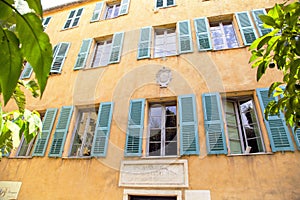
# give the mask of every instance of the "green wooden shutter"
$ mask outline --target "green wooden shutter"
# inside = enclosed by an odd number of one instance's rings
[[[206,142],[208,154],[227,154],[226,138],[225,137],[222,113],[220,101],[220,97],[219,93],[208,93],[202,95],[202,100],[204,116],[204,122],[206,137]]]
[[[124,35],[124,32],[118,32],[120,33],[115,33],[113,37],[112,46],[109,62],[109,64],[118,63],[120,60],[122,47]]]
[[[98,118],[96,128],[94,135],[94,137],[91,155],[95,157],[102,156],[106,156],[107,148],[109,139],[111,122],[112,118],[113,104],[112,102],[109,102],[105,103],[101,103],[100,108],[99,106]]]
[[[103,3],[105,2],[100,2],[96,3],[96,4],[93,14],[91,21],[92,22],[96,21],[100,19],[102,10],[103,8]]]
[[[138,59],[149,58],[150,58],[151,46],[151,39],[152,27],[142,27],[140,31],[140,36],[138,50]]]
[[[294,149],[288,129],[284,120],[284,116],[281,112],[279,116],[275,115],[271,116],[269,116],[267,121],[264,116],[264,121],[268,132],[271,145],[272,149],[273,152],[280,151],[294,151]],[[262,112],[262,115],[265,116],[264,111],[269,102],[273,100],[277,100],[273,97],[268,97],[268,88],[259,88],[261,89],[256,89],[257,94]]]
[[[241,12],[235,13],[236,18],[241,32],[244,43],[244,45],[251,45],[251,44],[257,37],[257,35],[251,20],[250,21],[250,16],[248,12],[244,11],[246,12]]]
[[[177,24],[179,32],[178,36],[179,52],[180,54],[185,53],[191,52],[193,51],[192,40],[191,34],[190,21],[188,20],[184,20],[186,21],[181,21],[177,22]]]
[[[196,35],[198,48],[199,51],[211,50],[212,48],[210,34],[209,30],[209,26],[208,19],[205,17],[201,18],[194,19],[194,21],[196,32],[195,31]]]
[[[61,157],[63,150],[65,141],[69,126],[73,110],[73,106],[63,106],[61,109],[61,110],[58,122],[56,126],[55,132],[53,137],[51,146],[49,154],[49,157]]]
[[[259,9],[255,10],[251,10],[253,11],[251,12],[255,22],[257,28],[259,32],[260,36],[262,36],[272,31],[272,29],[266,28],[263,27],[263,23],[259,17],[259,15],[265,15],[267,14],[265,10],[266,9]]]
[[[61,73],[62,67],[64,63],[66,57],[70,44],[70,43],[63,42],[56,46],[53,58],[53,62],[52,63],[50,73]]]
[[[193,95],[184,95],[178,97],[179,106],[180,128],[180,154],[183,155],[199,155],[198,131],[197,110],[195,100],[195,96]]]
[[[32,66],[27,62],[23,71],[22,70],[21,79],[31,78],[30,77],[31,75],[33,70]]]
[[[38,137],[34,147],[33,154],[33,156],[44,156],[48,142],[53,126],[56,117],[57,111],[56,107],[51,109],[47,109],[47,110],[43,119],[42,133]]]
[[[135,100],[131,100],[130,102],[130,106],[128,118],[128,124],[126,136],[125,156],[141,156],[142,154],[142,139],[144,123],[144,109],[145,99],[139,99]]]
[[[121,3],[119,13],[119,15],[124,15],[128,13],[130,2],[130,0],[122,0]]]
[[[86,39],[82,41],[82,43],[79,54],[78,55],[74,68],[74,70],[76,70],[84,68],[89,52],[92,40],[91,38],[87,39]]]

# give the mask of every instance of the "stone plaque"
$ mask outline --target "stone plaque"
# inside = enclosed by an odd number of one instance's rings
[[[121,169],[120,173],[119,186],[130,187],[188,187],[188,171],[187,160],[138,160],[134,161],[123,161],[121,164]]]
[[[0,199],[3,200],[10,200],[17,199],[19,191],[20,191],[21,186],[22,182],[8,181],[0,181]]]

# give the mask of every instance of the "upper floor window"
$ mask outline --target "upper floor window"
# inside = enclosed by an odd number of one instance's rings
[[[155,0],[156,2],[156,8],[159,8],[171,6],[175,5],[175,0]]]
[[[47,18],[43,18],[42,23],[42,24],[45,30],[47,28],[48,24],[49,24],[52,17],[45,17]]]
[[[112,38],[109,39],[101,41],[98,41],[95,45],[95,49],[93,57],[91,66],[92,68],[94,67],[105,66],[109,64],[109,61],[112,44]]]
[[[155,38],[154,53],[154,57],[163,57],[167,56],[176,55],[177,54],[176,29],[177,28],[169,28],[167,29],[155,29]]]
[[[54,46],[53,53],[53,59],[50,71],[50,73],[61,73],[62,69],[62,67],[66,58],[67,54],[69,49],[70,43],[64,42],[62,42]]]
[[[104,18],[105,19],[109,19],[117,17],[119,14],[120,7],[120,3],[112,5],[107,5],[106,12]]]
[[[31,155],[32,146],[34,142],[35,138],[33,139],[28,143],[27,142],[24,137],[24,136],[23,134],[19,145],[19,147],[17,153],[17,157],[27,157]]]
[[[70,12],[66,22],[63,28],[63,29],[67,29],[73,27],[78,26],[80,18],[82,14],[83,10],[83,8],[80,8],[76,10],[73,10]]]
[[[21,74],[20,79],[25,79],[30,78],[33,71],[33,69],[31,65],[27,62],[26,62],[25,66]]]
[[[211,35],[212,39],[213,47],[215,50],[231,48],[237,47],[239,46],[235,31],[233,27],[233,25],[231,21],[225,21],[223,22],[211,23],[210,26]]]

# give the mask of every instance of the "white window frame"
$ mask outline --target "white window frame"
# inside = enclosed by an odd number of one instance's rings
[[[94,47],[94,51],[91,58],[90,64],[90,68],[94,68],[101,67],[109,65],[109,60],[112,48],[113,38],[111,37],[109,38],[108,38],[104,40],[100,40],[96,41]],[[94,65],[94,61],[97,53],[98,45],[98,44],[101,45],[98,43],[102,43],[101,42],[105,43],[100,46],[104,45],[102,46],[104,46],[102,50],[101,50],[99,63],[98,65]],[[103,59],[104,52],[109,53],[107,54],[108,56],[106,65],[101,65],[101,62]],[[110,46],[109,50],[107,50],[108,52],[104,51],[108,48],[107,47],[109,44]],[[109,42],[111,43],[108,43]]]
[[[163,6],[159,7],[157,6],[158,0],[155,0],[155,8],[157,9],[162,8],[171,7],[176,5],[176,0],[173,0],[173,4],[171,5],[167,5],[167,0],[163,0]]]
[[[79,107],[77,114],[77,118],[75,127],[73,131],[72,141],[70,146],[69,153],[69,157],[83,158],[90,157],[91,157],[92,149],[93,142],[95,134],[95,131],[94,129],[93,136],[91,143],[91,148],[89,153],[91,154],[87,155],[84,155],[84,147],[86,143],[82,143],[78,153],[77,151],[76,154],[77,155],[72,155],[72,151],[76,133],[80,123],[80,119],[82,115],[84,113],[88,113],[88,117],[87,120],[86,125],[84,128],[83,139],[81,140],[86,142],[87,134],[91,118],[91,115],[94,110],[97,116],[95,120],[95,128],[96,130],[96,124],[98,116],[98,108],[96,107],[92,107],[90,108],[86,108],[80,109]],[[85,120],[83,119],[81,119],[81,120]],[[78,149],[77,150],[78,152]]]
[[[43,18],[42,23],[44,29],[46,29],[48,27],[48,24],[49,24],[52,18],[51,16],[48,16],[49,17]],[[48,23],[46,24],[47,21],[48,20]],[[48,19],[49,19],[49,20]]]
[[[121,2],[118,2],[114,4],[106,4],[106,8],[103,19],[106,20],[112,19],[118,17],[120,12],[121,6]],[[107,17],[107,13],[109,9],[110,8],[112,7],[112,12],[110,17]],[[115,17],[114,15],[117,5],[119,8],[119,10],[117,15]]]
[[[210,31],[211,38],[213,49],[214,50],[230,49],[239,47],[240,45],[237,35],[237,33],[235,29],[234,24],[232,20],[225,20],[227,21],[212,22],[210,23],[210,27],[209,31]],[[229,43],[226,38],[226,35],[224,29],[224,25],[228,25],[226,24],[231,24],[233,30],[233,34],[234,34],[236,40],[237,46],[233,47],[229,47],[228,44]],[[212,32],[212,28],[214,27],[220,27],[222,34],[223,45],[225,45],[221,48],[216,48],[216,46],[214,42],[214,38]]]
[[[147,143],[146,147],[147,149],[146,153],[146,157],[152,158],[159,157],[177,157],[179,154],[179,139],[178,120],[178,106],[176,101],[172,101],[170,102],[149,104],[148,123],[148,130]],[[161,119],[161,138],[160,145],[161,143],[160,155],[156,156],[151,156],[149,152],[150,144],[150,134],[151,126],[150,128],[151,112],[151,108],[155,108],[156,107],[161,107],[162,111],[162,114],[160,115]],[[177,141],[176,150],[176,155],[165,155],[166,131],[165,132],[166,126],[165,128],[166,112],[166,107],[168,106],[175,106],[176,108],[176,143]]]
[[[154,28],[154,50],[153,48],[154,54],[153,52],[154,58],[159,58],[163,57],[170,56],[178,55],[178,51],[177,36],[178,36],[177,29],[176,27],[164,28],[156,27],[158,28]],[[170,33],[166,33],[169,31],[167,30],[174,30],[175,35],[174,40],[176,48],[171,50],[176,52],[174,53],[167,54],[167,49],[169,49],[167,43],[166,44],[167,38]],[[157,31],[163,31],[164,33],[164,41],[163,50],[162,54],[164,55],[158,55],[160,54],[156,52],[157,46],[156,44],[157,40]]]
[[[30,154],[32,150],[33,144],[35,140],[35,138],[32,139],[28,145],[26,152],[26,154],[24,155],[19,155],[20,152],[23,145],[25,145],[26,141],[23,134],[22,135],[19,146],[17,152],[16,157],[30,157]]]
[[[224,117],[226,128],[226,136],[228,140],[228,148],[231,156],[232,155],[238,155],[240,154],[232,153],[230,146],[230,140],[228,131],[228,127],[226,119],[226,114],[227,116],[226,110],[224,105],[226,102],[230,102],[234,104],[234,115],[237,121],[236,123],[237,123],[238,132],[242,153],[241,152],[242,155],[247,154],[257,154],[266,153],[266,150],[260,124],[255,105],[254,99],[251,94],[246,96],[236,96],[232,97],[222,98]],[[251,153],[250,152],[251,149],[247,149],[248,145],[247,137],[246,132],[244,128],[243,123],[241,120],[241,111],[239,107],[239,102],[245,100],[249,100],[247,99],[252,100],[253,106],[252,110],[253,109],[255,116],[257,129],[258,127],[259,136],[255,137],[256,142],[258,137],[259,138],[260,138],[263,151]]]
[[[63,30],[69,29],[75,27],[79,26],[79,22],[84,10],[84,8],[82,7],[74,10],[71,10],[68,14],[68,16],[63,26]],[[66,27],[65,26],[68,20],[71,20],[70,23],[69,27],[64,28]],[[78,21],[77,25],[73,25],[74,22],[76,18],[79,18]],[[69,18],[70,14],[74,11],[74,16],[73,14],[72,18]],[[79,11],[80,10],[82,9],[82,11],[79,17],[77,15]]]

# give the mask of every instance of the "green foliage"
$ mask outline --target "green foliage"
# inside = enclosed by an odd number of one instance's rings
[[[273,82],[269,89],[269,95],[279,96],[280,97],[278,101],[271,101],[265,109],[265,115],[267,119],[269,115],[274,115],[284,111],[286,122],[292,127],[300,127],[300,49],[300,24],[299,20],[300,16],[300,2],[294,2],[289,4],[277,4],[269,11],[267,15],[260,15],[259,17],[263,22],[265,28],[272,28],[273,31],[255,40],[250,47],[252,55],[249,62],[252,62],[252,67],[257,67],[257,82],[265,74],[267,69],[277,67],[277,69],[282,71],[283,75],[283,80],[280,82]]]
[[[41,21],[42,13],[42,8],[39,0],[25,0],[27,1],[19,0],[0,0],[0,55],[0,92],[3,96],[5,105],[7,103],[14,92],[17,85],[18,80],[20,76],[24,60],[28,61],[33,68],[38,82],[41,93],[42,95],[45,88],[52,61],[52,47],[50,43],[48,35],[44,33]],[[27,10],[26,10],[24,5],[28,4],[29,6]],[[17,6],[21,3],[22,6]]]

